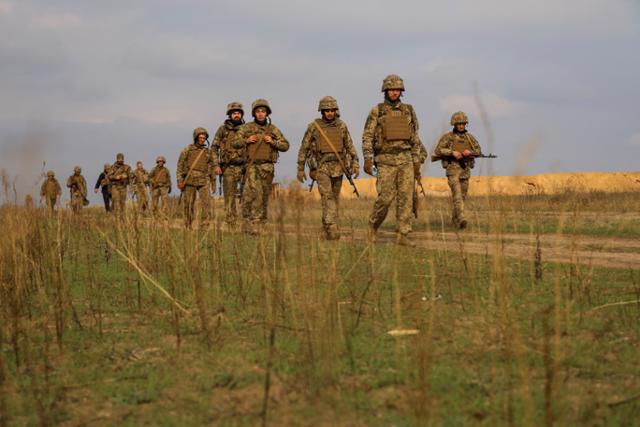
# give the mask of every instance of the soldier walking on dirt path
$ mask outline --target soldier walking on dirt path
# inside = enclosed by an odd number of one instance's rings
[[[322,205],[322,222],[326,240],[337,240],[341,237],[338,225],[340,193],[344,174],[349,172],[355,179],[359,174],[359,164],[358,157],[346,124],[339,117],[339,109],[337,101],[332,96],[325,96],[319,102],[318,110],[322,116],[309,124],[305,133],[298,153],[297,164],[297,178],[301,183],[306,180],[305,165],[312,158],[311,162],[316,168],[309,171],[310,179],[317,181]],[[346,166],[347,170],[342,169]]]
[[[147,192],[150,183],[149,174],[144,167],[142,162],[138,161],[136,164],[136,168],[133,172],[131,181],[132,193],[135,195],[137,208],[141,214],[147,210],[149,201]]]
[[[69,177],[66,184],[70,190],[72,212],[77,215],[87,203],[88,204],[86,197],[87,197],[87,186],[85,178],[81,174],[81,166],[74,166],[74,174]]]
[[[418,122],[413,106],[401,102],[401,97],[405,89],[403,81],[398,75],[389,75],[383,80],[382,91],[384,95],[384,102],[377,105],[370,112],[366,121],[362,138],[364,163],[364,169],[367,174],[373,175],[374,164],[377,169],[377,179],[376,186],[378,195],[369,218],[369,236],[372,241],[376,240],[377,230],[385,219],[392,201],[396,200],[397,244],[411,246],[415,244],[408,239],[411,228],[414,185],[414,180],[419,178],[421,166],[426,158],[426,152],[420,140]]]
[[[118,219],[118,220],[123,221],[125,217],[126,204],[127,188],[132,177],[131,167],[124,163],[124,154],[118,153],[116,157],[116,162],[111,166],[107,175],[110,185],[113,202],[114,213]]]
[[[257,234],[267,221],[268,201],[271,191],[274,177],[275,165],[278,159],[279,152],[286,152],[289,148],[289,143],[278,128],[271,123],[270,116],[272,111],[267,100],[258,99],[252,103],[252,114],[255,120],[242,126],[233,141],[233,148],[247,150],[247,162],[243,179],[243,191],[242,196],[243,210],[248,216],[245,220],[245,231],[251,234]]]
[[[59,183],[55,177],[54,171],[50,170],[47,173],[47,177],[43,183],[41,187],[40,195],[41,197],[41,204],[43,200],[46,204],[48,209],[49,215],[53,216],[55,213],[55,208],[59,203],[62,192],[61,187]]]
[[[465,216],[464,202],[468,192],[471,170],[475,164],[474,157],[482,154],[480,145],[474,136],[467,131],[468,117],[464,112],[458,111],[451,116],[451,123],[453,130],[443,135],[438,142],[434,152],[435,156],[441,157],[442,166],[446,171],[446,175],[452,195],[452,221],[456,227],[463,229],[467,227],[468,222]]]

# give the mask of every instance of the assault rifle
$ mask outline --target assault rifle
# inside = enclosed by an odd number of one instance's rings
[[[415,218],[417,219],[418,217],[418,196],[416,188],[414,186],[413,198],[412,203],[413,201],[412,210]],[[424,188],[421,181],[421,180],[419,176],[415,178],[415,179],[420,190],[420,191],[425,199],[425,201],[427,200],[427,196]]]
[[[349,183],[352,186],[357,197],[360,197],[358,190],[352,177],[352,173],[350,169],[344,163],[340,155],[331,141],[326,134],[314,119],[313,123],[317,130],[318,130],[322,137],[332,150],[338,160],[343,172],[346,176]]]
[[[311,178],[311,171],[316,170],[317,172],[317,166],[318,168],[316,157],[317,153],[315,149],[312,152],[312,156],[308,158],[307,162],[310,172],[311,183],[309,186],[309,192],[312,192],[314,186],[316,181],[315,179]]]
[[[497,158],[498,156],[494,154],[490,153],[491,154],[473,154],[467,157],[464,157],[459,160],[463,160],[471,158]],[[453,155],[445,156],[434,155],[436,154],[432,155],[431,156],[431,161],[434,162],[445,159],[455,158]]]

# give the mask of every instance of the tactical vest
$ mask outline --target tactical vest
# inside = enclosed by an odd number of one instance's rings
[[[58,194],[58,183],[55,181],[50,181],[48,179],[45,185],[45,191],[44,189],[45,194],[49,196],[53,196]]]
[[[189,170],[201,172],[203,173],[207,173],[209,168],[209,156],[208,149],[205,147],[201,148],[194,148],[188,151],[186,163]]]
[[[221,142],[221,162],[225,165],[240,165],[245,163],[246,159],[246,153],[244,149],[234,148],[232,144],[240,127],[234,127],[230,129],[225,125],[225,134],[223,139]]]
[[[329,154],[327,153],[336,154],[342,154],[344,147],[342,132],[340,127],[333,125],[329,125],[320,119],[317,122],[326,137],[326,139],[319,131],[317,143],[318,151],[322,154]],[[327,137],[333,146],[333,147],[327,142]]]
[[[112,170],[110,175],[116,176],[126,174],[128,179],[120,180],[116,180],[111,183],[112,186],[121,187],[126,187],[128,184],[131,177],[130,170],[129,166],[125,164],[119,165],[117,163],[112,166]]]
[[[273,150],[271,146],[265,142],[263,140],[266,135],[271,135],[273,138],[272,130],[270,125],[267,125],[265,131],[265,132],[258,136],[258,142],[253,144],[249,144],[247,149],[250,159],[255,162],[269,162],[273,161]]]
[[[381,114],[380,122],[382,129],[382,135],[385,141],[408,141],[411,137],[411,128],[405,110],[401,105],[401,110],[391,109],[389,108],[383,103],[378,105],[379,113],[379,117]]]
[[[167,169],[163,167],[164,168],[158,168],[155,175],[153,180],[154,186],[155,187],[157,187],[165,185],[169,183],[169,173]]]
[[[468,150],[472,151],[472,147],[471,144],[470,139],[466,133],[462,136],[455,136],[453,137],[453,141],[451,145],[451,150],[461,152],[461,153],[466,150]]]
[[[227,129],[226,132],[225,137],[222,143],[222,148],[224,151],[228,151],[235,150],[232,145],[232,142],[235,137],[235,134],[238,132],[234,129],[230,129],[232,130]]]

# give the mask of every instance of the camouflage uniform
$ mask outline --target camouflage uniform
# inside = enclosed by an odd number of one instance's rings
[[[110,183],[114,214],[118,217],[119,220],[124,220],[126,205],[127,187],[132,177],[132,171],[130,166],[124,163],[124,155],[120,152],[117,156],[116,161],[110,168],[107,177]]]
[[[337,113],[335,119],[329,121],[324,118],[320,118],[309,124],[303,138],[298,155],[297,164],[299,177],[304,178],[304,167],[310,158],[315,169],[315,177],[321,197],[322,209],[322,223],[327,238],[332,240],[340,237],[337,223],[339,215],[339,199],[344,172],[336,154],[316,127],[320,127],[338,153],[345,167],[349,168],[349,172],[357,176],[359,169],[358,157],[346,124],[339,117],[338,105],[335,99],[331,97],[325,97],[320,100],[318,111],[333,110]],[[314,173],[313,168],[310,173]]]
[[[457,112],[452,116],[451,123],[454,128],[452,131],[445,134],[440,138],[434,151],[434,155],[442,158],[442,165],[446,172],[448,183],[451,189],[453,206],[452,221],[456,226],[465,227],[466,223],[464,208],[464,201],[468,192],[470,173],[475,164],[474,157],[464,157],[460,160],[456,160],[453,156],[453,151],[461,152],[468,148],[474,155],[481,155],[481,148],[475,137],[465,130],[460,133],[454,126],[464,123],[466,125],[468,122],[467,116],[462,112]]]
[[[151,202],[154,215],[160,214],[164,217],[166,217],[167,211],[168,195],[171,191],[172,184],[171,181],[170,172],[164,165],[166,160],[163,156],[159,156],[156,160],[157,165],[150,172],[149,177],[151,184],[152,199]],[[157,164],[161,162],[163,164]]]
[[[177,178],[179,185],[184,185],[183,189],[182,200],[184,212],[185,224],[187,228],[191,228],[194,217],[196,197],[199,194],[201,212],[200,213],[202,227],[207,227],[210,217],[210,210],[211,206],[210,199],[210,191],[215,191],[215,187],[216,181],[214,169],[218,166],[218,162],[212,154],[210,149],[205,145],[200,146],[197,142],[198,136],[204,134],[207,139],[209,135],[205,128],[196,128],[193,133],[193,137],[194,143],[189,145],[183,149],[180,155],[177,166]]]
[[[139,211],[143,212],[147,209],[149,200],[148,199],[147,189],[150,183],[149,178],[149,173],[143,168],[137,168],[133,170],[131,182],[131,186],[133,187],[133,193],[135,194],[137,206]]]
[[[373,161],[377,168],[377,179],[376,186],[378,195],[369,219],[370,228],[374,234],[386,217],[391,203],[396,199],[396,214],[398,237],[404,239],[411,230],[414,183],[414,165],[420,165],[426,157],[426,152],[420,140],[418,121],[413,107],[400,101],[391,102],[385,94],[385,102],[377,105],[370,112],[366,121],[362,138],[364,162]],[[384,79],[382,92],[393,89],[404,91],[403,81],[397,76],[391,75]]]
[[[232,144],[236,135],[244,123],[243,119],[235,124],[229,117],[218,129],[214,137],[212,144],[212,149],[214,156],[218,159],[222,172],[225,212],[225,220],[228,225],[235,226],[237,221],[237,199],[239,195],[238,187],[243,178],[246,161],[246,149],[235,149]],[[232,102],[227,107],[227,115],[229,115],[234,111],[239,111],[243,113],[242,103]],[[243,218],[246,218],[246,213],[243,209]]]
[[[60,184],[57,180],[53,171],[47,171],[47,179],[43,183],[41,187],[40,196],[45,199],[49,213],[52,214],[55,212],[55,207],[62,193]]]
[[[279,152],[286,152],[289,148],[289,143],[278,128],[270,122],[268,116],[264,123],[252,122],[244,125],[237,133],[232,146],[237,149],[246,149],[248,159],[244,179],[242,200],[243,210],[247,215],[245,221],[248,232],[258,232],[257,226],[265,223],[267,219],[268,203],[269,196],[271,192],[274,175],[274,166],[277,161]],[[270,116],[271,111],[267,100],[258,99],[252,105],[252,112],[259,108],[265,108]],[[258,136],[258,142],[251,144],[247,144],[247,139],[253,135]],[[263,136],[270,135],[274,143],[270,145],[263,141]]]
[[[71,206],[74,213],[79,213],[84,205],[86,200],[87,192],[87,186],[85,178],[81,174],[81,169],[77,165],[74,169],[74,174],[69,177],[66,184],[70,190],[71,200]]]

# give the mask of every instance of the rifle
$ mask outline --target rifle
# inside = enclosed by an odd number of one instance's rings
[[[312,156],[308,158],[308,159],[307,163],[310,171],[311,184],[309,186],[309,192],[312,192],[314,185],[316,181],[315,179],[311,178],[311,173],[312,169],[317,171],[317,167],[318,167],[316,159],[316,154],[317,154],[315,150],[312,151]]]
[[[346,167],[340,155],[331,141],[326,134],[314,119],[313,123],[316,128],[332,150],[336,156],[339,163],[351,186],[352,186],[357,197],[360,197],[358,190],[353,180],[352,175],[350,169]]]
[[[462,160],[470,158],[497,158],[497,155],[491,153],[489,154],[471,154],[473,155],[467,157],[463,157],[463,158],[459,160]],[[434,155],[436,154],[432,155],[431,156],[431,161],[434,162],[445,159],[446,158],[453,158],[455,159],[453,155],[446,156]]]
[[[414,186],[413,199],[413,208],[412,206],[413,213],[416,219],[418,218],[418,198],[416,189]],[[426,202],[427,198],[426,192],[422,184],[420,177],[416,177],[415,179],[420,190]]]

